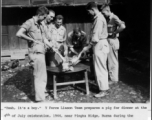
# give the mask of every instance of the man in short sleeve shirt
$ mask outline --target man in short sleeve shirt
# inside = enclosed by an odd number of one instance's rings
[[[118,72],[119,68],[118,58],[119,42],[118,37],[120,32],[125,29],[125,23],[118,18],[118,16],[117,16],[111,12],[109,5],[106,4],[102,6],[101,9],[102,14],[106,17],[108,26],[108,39],[110,50],[109,54],[108,55],[108,65],[109,75],[110,79],[109,84],[117,83],[119,81],[119,77],[117,76],[119,76]]]
[[[53,20],[55,16],[55,12],[53,10],[49,10],[49,14],[47,15],[46,19],[42,21],[42,27],[44,32],[43,36],[45,41],[49,42],[50,46],[53,46],[50,48],[51,47],[47,48],[46,55],[46,64],[49,65],[50,65],[50,61],[52,57],[52,56],[54,53],[54,51],[52,50],[54,46],[54,43],[52,39],[51,38],[51,29],[53,24]]]
[[[51,26],[51,40],[53,41],[55,49],[59,49],[58,50],[61,54],[61,55],[66,57],[68,53],[68,51],[66,41],[67,36],[66,34],[66,30],[64,26],[62,25],[63,23],[63,16],[61,15],[57,15],[55,19],[55,23]],[[54,55],[52,57],[51,62],[51,66],[54,67],[58,66],[59,65],[63,62],[61,58],[60,58],[58,54],[54,53]]]
[[[51,39],[51,27],[53,23],[53,20],[55,16],[55,12],[53,10],[49,10],[49,13],[45,19],[40,23],[42,23],[42,27],[44,28],[42,28],[44,32],[44,36],[46,40],[47,39],[50,43]]]
[[[46,68],[45,59],[45,49],[44,42],[42,34],[43,32],[41,28],[41,21],[45,19],[48,13],[48,9],[46,7],[42,6],[37,9],[37,11],[36,15],[32,18],[28,20],[24,23],[23,24],[19,30],[16,35],[19,37],[24,39],[28,41],[29,52],[29,56],[31,60],[32,62],[33,60],[33,64],[34,72],[33,70],[34,78],[34,82],[35,96],[35,100],[38,102],[44,102],[45,100],[45,94],[47,78]]]

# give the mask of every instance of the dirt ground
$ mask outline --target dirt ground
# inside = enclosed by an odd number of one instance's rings
[[[98,93],[98,87],[96,84],[96,82],[92,76],[89,76],[89,81],[90,81],[95,84],[89,84],[90,88],[90,95],[87,96],[83,90],[84,89],[85,91],[85,87],[83,84],[79,85],[77,85],[77,87],[72,86],[68,86],[58,87],[58,99],[56,100],[53,99],[52,85],[52,81],[50,77],[49,80],[49,84],[47,88],[48,92],[46,92],[46,97],[50,102],[63,103],[146,103],[146,101],[150,99],[149,98],[150,88],[147,81],[150,81],[147,79],[150,79],[149,76],[143,75],[145,74],[137,73],[139,72],[121,61],[120,62],[120,72],[119,77],[120,81],[118,83],[110,85],[110,93],[108,96],[101,98],[96,98],[95,99],[94,94]],[[26,61],[20,61],[20,66],[14,69],[11,69],[6,71],[2,71],[1,76],[1,84],[2,94],[1,101],[4,102],[28,102],[26,103],[34,102],[34,93],[32,92],[33,88],[31,82],[33,77],[32,76],[32,71],[30,67],[28,65]],[[66,80],[71,79],[67,77],[67,79],[65,78]],[[90,75],[93,73],[89,74]],[[77,88],[82,88],[80,89]]]

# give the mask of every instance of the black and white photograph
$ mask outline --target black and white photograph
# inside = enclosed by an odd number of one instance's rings
[[[114,103],[128,103],[132,104],[141,103],[147,104],[151,103],[150,94],[151,90],[150,73],[150,1],[146,0],[2,0],[1,3],[2,14],[1,41],[1,103],[31,103],[35,104],[46,103]]]

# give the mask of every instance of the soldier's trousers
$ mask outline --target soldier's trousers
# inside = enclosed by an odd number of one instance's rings
[[[108,39],[103,39],[105,40],[100,40],[94,47],[93,49],[94,53],[94,62],[95,74],[96,78],[99,88],[99,90],[108,90],[109,88],[108,80],[108,76],[107,63],[106,64],[107,60],[107,56],[109,52],[109,46],[107,40]]]
[[[33,68],[34,68],[33,72],[34,78],[34,84],[35,96],[35,100],[38,101],[44,101],[45,99],[45,95],[47,80],[46,64],[45,59],[45,55],[41,53],[32,53],[34,54],[29,54],[31,59],[31,61],[32,59],[34,63],[33,64]]]
[[[118,81],[119,80],[118,75],[119,64],[118,61],[118,54],[119,46],[119,42],[118,38],[112,39],[113,38],[108,38],[108,40],[110,51],[108,55],[108,66],[109,76],[110,80],[114,81]]]

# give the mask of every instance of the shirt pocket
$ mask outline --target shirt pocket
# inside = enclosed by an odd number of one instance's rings
[[[51,35],[50,36],[52,40],[56,40],[57,38],[57,31],[53,29],[50,31]]]
[[[64,36],[64,30],[59,30],[59,34],[60,36]]]
[[[36,40],[41,40],[42,38],[41,32],[40,29],[32,29],[29,31],[31,35],[29,36],[32,37]]]
[[[57,31],[54,29],[52,29],[51,32],[52,35],[57,35]]]
[[[58,39],[59,41],[63,41],[64,35],[64,29],[63,31],[62,29],[58,31]]]

